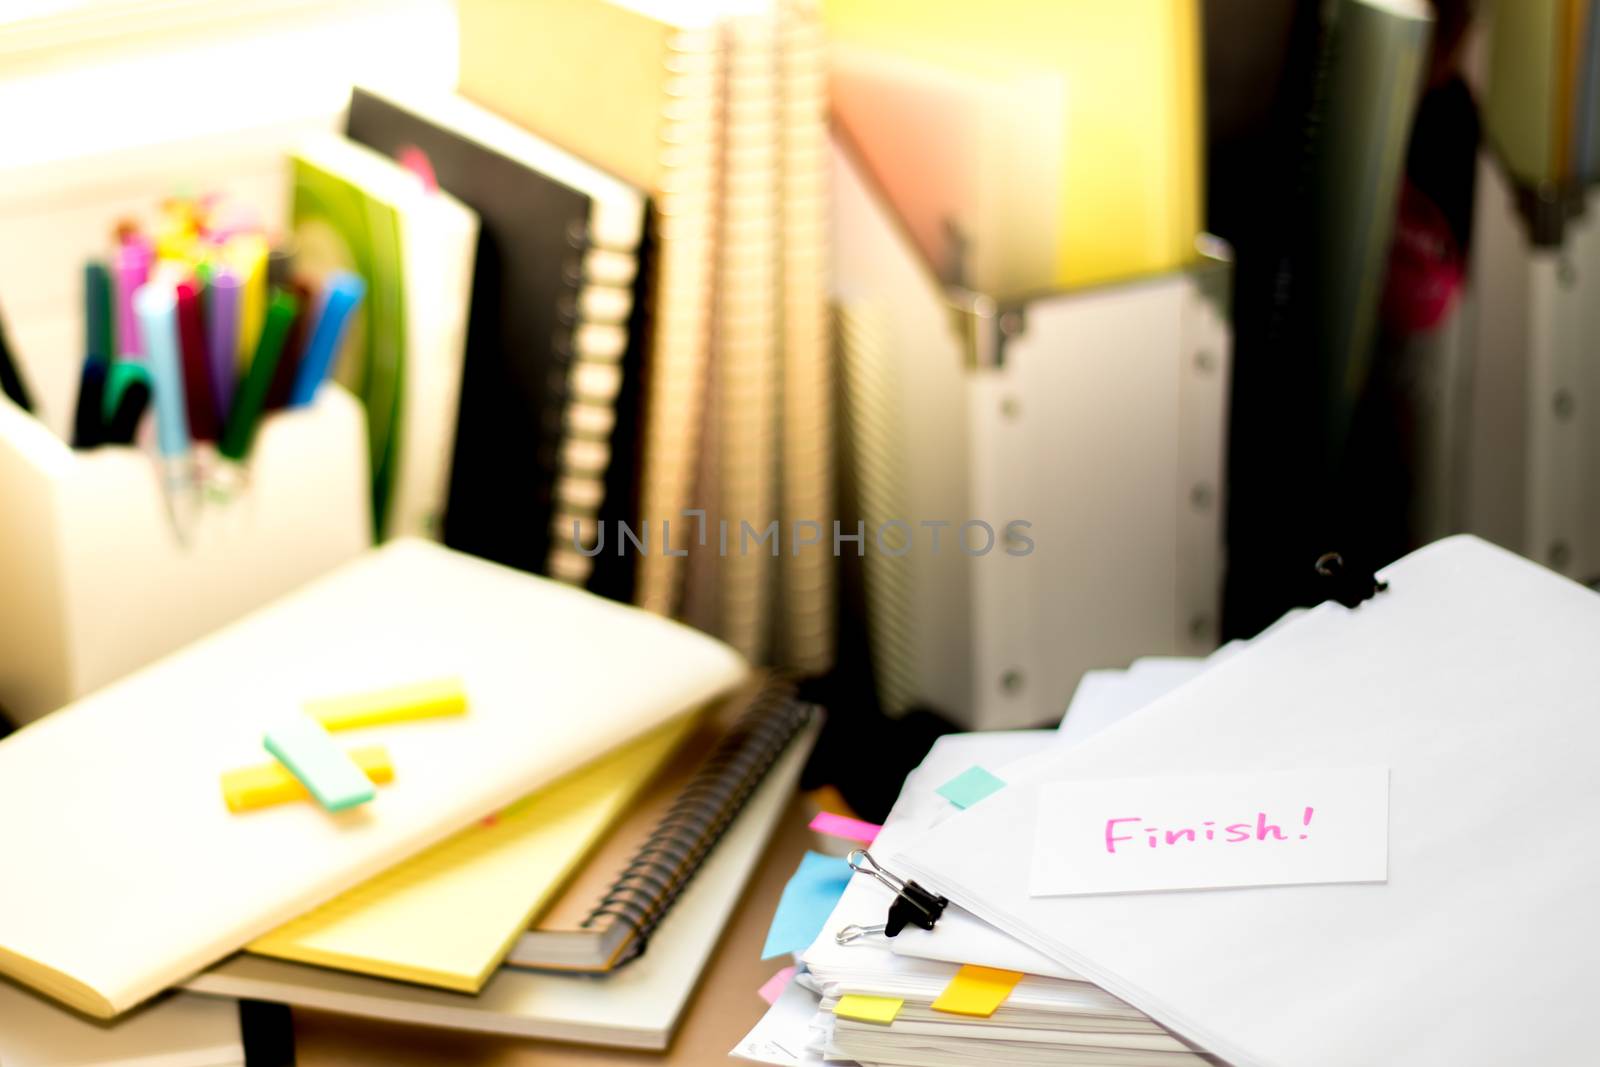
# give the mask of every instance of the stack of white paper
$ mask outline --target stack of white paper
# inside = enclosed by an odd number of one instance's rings
[[[1006,775],[1007,787],[883,857],[885,864],[959,903],[1237,1067],[1324,1067],[1384,1063],[1431,1067],[1594,1061],[1588,1018],[1600,981],[1585,949],[1600,939],[1600,859],[1588,844],[1600,801],[1593,754],[1600,749],[1600,595],[1479,540],[1460,536],[1416,552],[1382,572],[1390,588],[1353,611],[1329,602],[1277,628],[1140,712],[1081,745],[1059,748]],[[1293,820],[1267,815],[1273,796],[1251,804],[1239,847],[1152,833],[1135,856],[1210,857],[1188,884],[1236,888],[1087,893],[1068,884],[1129,838],[1143,845],[1138,825],[1105,826],[1103,844],[1076,837],[1063,790],[1141,797],[1125,814],[1160,817],[1176,782],[1283,782],[1286,776],[1314,791],[1324,779],[1367,784]],[[1230,879],[1248,857],[1323,853],[1335,841],[1334,869],[1300,879],[1256,872],[1254,885]],[[1388,806],[1372,820],[1375,794]]]
[[[732,1054],[756,1062],[793,1065],[853,1060],[863,1064],[964,1065],[987,1067],[997,1062],[1136,1067],[1215,1062],[1208,1056],[1058,960],[1005,933],[953,903],[931,932],[909,926],[893,940],[874,934],[840,946],[833,936],[845,927],[882,924],[893,895],[867,875],[853,878],[818,940],[803,955],[804,968]],[[875,856],[890,857],[961,811],[936,791],[941,785],[976,764],[1009,782],[1026,780],[1051,764],[1064,750],[1115,725],[1249,647],[1250,641],[1233,641],[1204,658],[1146,657],[1123,669],[1094,670],[1084,674],[1058,730],[964,734],[943,737],[909,778],[872,849]],[[935,1011],[931,1006],[963,964],[1020,972],[1025,975],[992,1017],[980,1018]],[[840,996],[853,993],[902,999],[900,1011],[889,1025],[834,1016]],[[1304,612],[1296,608],[1255,640],[1266,638]]]
[[[893,894],[863,874],[853,878],[816,942],[801,956],[806,969],[733,1053],[743,1059],[776,1064],[812,1064],[849,1059],[863,1064],[986,1065],[997,1063],[1174,1067],[1211,1062],[1143,1014],[1045,957],[951,905],[933,932],[909,929],[893,940],[870,934],[841,946],[834,935],[845,927],[882,924]],[[1020,731],[943,737],[907,782],[873,849],[874,855],[900,847],[960,810],[936,792],[939,786],[975,764],[1004,774],[1031,761],[1020,758],[1063,743],[1054,731]],[[935,1011],[931,1006],[965,962],[1024,971],[1025,975],[993,1016],[984,1018]],[[840,997],[851,994],[898,998],[904,1002],[892,1024],[861,1022],[833,1014]]]

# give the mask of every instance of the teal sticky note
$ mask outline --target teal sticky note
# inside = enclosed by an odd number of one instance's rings
[[[976,764],[947,782],[935,791],[962,809],[970,807],[1005,786],[1005,782]]]
[[[326,728],[308,716],[296,715],[275,724],[264,737],[264,747],[302,783],[323,808],[332,813],[370,802],[377,794],[373,783],[354,761],[334,743]]]
[[[823,928],[853,873],[845,859],[807,852],[795,874],[785,886],[767,936],[761,958],[766,959],[804,950],[811,945]]]

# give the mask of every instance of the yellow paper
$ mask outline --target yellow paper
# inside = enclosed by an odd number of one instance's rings
[[[473,993],[479,990],[521,934],[694,727],[696,717],[690,714],[659,728],[640,740],[563,779],[246,946],[253,953]]]
[[[964,964],[931,1006],[937,1011],[988,1018],[1005,1000],[1023,976],[1020,972]]]
[[[903,999],[853,994],[849,994],[840,998],[833,1011],[836,1016],[868,1022],[887,1024],[892,1023],[903,1005]]]
[[[453,677],[408,684],[381,690],[306,701],[303,709],[329,731],[347,730],[412,720],[464,714],[468,708],[464,684],[460,678]]]
[[[1202,218],[1202,92],[1198,0],[994,0],[978,5],[965,0],[828,0],[825,14],[835,41],[874,47],[980,76],[998,68],[1058,72],[1066,81],[1064,143],[1056,285],[1074,287],[1182,267],[1195,258],[1194,240]]]

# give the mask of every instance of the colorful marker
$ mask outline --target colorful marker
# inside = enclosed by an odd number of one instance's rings
[[[133,303],[149,366],[157,419],[157,440],[160,453],[167,460],[177,462],[187,457],[191,441],[185,403],[177,312],[177,299],[173,290],[147,284],[135,293]]]
[[[176,288],[176,310],[180,344],[183,383],[190,430],[194,441],[215,441],[220,436],[221,426],[215,403],[215,393],[211,380],[211,367],[207,352],[199,297],[194,282],[182,282]]]
[[[362,278],[350,272],[336,272],[327,280],[321,302],[322,306],[304,353],[288,402],[290,407],[304,406],[312,402],[317,390],[328,375],[342,343],[354,310],[364,297],[366,287]]]
[[[273,292],[255,352],[245,377],[236,391],[234,402],[224,429],[219,449],[222,456],[241,463],[249,453],[282,350],[283,344],[298,309],[297,301],[291,293],[281,289]]]
[[[104,363],[108,362],[117,354],[113,348],[112,288],[110,274],[104,262],[92,261],[85,265],[84,273],[85,321],[84,351],[87,358]]]
[[[106,378],[102,411],[102,418],[109,423],[121,404],[124,392],[134,384],[140,384],[144,389],[148,400],[152,385],[149,369],[142,362],[131,359],[117,359],[110,363]]]
[[[231,410],[237,377],[238,353],[240,348],[239,311],[241,296],[241,282],[236,272],[229,266],[221,265],[212,272],[206,294],[207,353],[210,363],[210,379],[214,395],[215,410],[221,415]]]
[[[133,303],[135,293],[147,283],[152,261],[149,245],[135,237],[130,238],[118,247],[114,263],[116,298],[116,352],[108,355],[139,358],[144,352]]]

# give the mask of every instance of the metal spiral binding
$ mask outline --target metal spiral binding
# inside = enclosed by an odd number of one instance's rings
[[[627,343],[627,323],[633,307],[633,271],[617,269],[619,258],[635,259],[634,250],[609,247],[597,240],[582,219],[575,219],[568,223],[566,236],[571,252],[561,271],[569,290],[557,300],[558,331],[551,344],[557,358],[552,367],[549,389],[562,397],[562,420],[556,436],[560,443],[554,461],[559,472],[556,482],[549,557],[550,574],[575,586],[586,582],[592,570],[591,560],[573,548],[575,543],[587,549],[595,544],[599,511],[604,499],[616,400],[621,388],[621,363]],[[610,294],[611,314],[597,313],[595,293]],[[600,269],[593,269],[596,256],[608,260]]]
[[[721,741],[656,828],[650,838],[584,922],[586,928],[607,917],[628,924],[636,932],[621,963],[642,954],[650,935],[794,736],[810,722],[817,709],[796,699],[793,681],[778,677],[767,684],[725,738]]]

